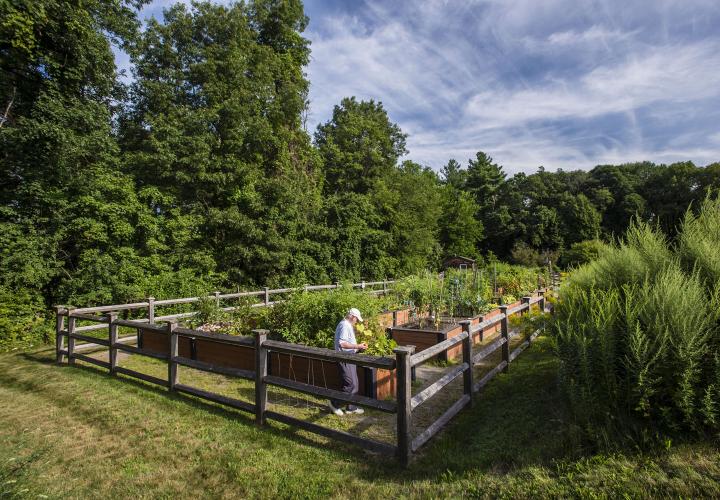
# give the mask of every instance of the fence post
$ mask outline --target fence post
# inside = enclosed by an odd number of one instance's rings
[[[411,367],[410,358],[414,350],[414,346],[398,346],[393,351],[396,356],[397,396],[397,456],[403,466],[407,466],[409,462],[411,451],[411,439],[410,430],[412,414],[411,403]]]
[[[109,369],[110,375],[116,375],[117,359],[117,350],[115,346],[118,340],[118,328],[115,322],[119,313],[115,312],[110,312],[107,316],[109,321],[108,328],[109,354]]]
[[[155,322],[155,303],[154,305],[155,298],[151,296],[147,298],[148,306],[148,316],[149,324],[154,324]]]
[[[179,355],[178,344],[178,336],[174,329],[177,327],[177,323],[170,321],[167,325],[167,332],[169,340],[168,374],[168,388],[171,392],[175,390],[175,386],[178,382],[178,366],[175,360]]]
[[[481,343],[484,339],[484,329],[486,328],[480,328],[479,333],[479,340]],[[478,318],[478,324],[479,324],[483,323],[484,319],[484,315],[480,315]]]
[[[386,295],[387,293],[387,281],[386,277],[383,281],[383,295]]]
[[[267,350],[263,345],[267,338],[268,330],[257,329],[252,331],[255,337],[255,402],[256,424],[260,426],[264,425],[265,421],[265,410],[267,398],[267,386],[264,379],[267,375],[268,367],[268,355]]]
[[[502,346],[502,360],[506,362],[505,368],[503,369],[503,373],[507,373],[509,368],[509,347],[510,349],[509,343],[508,320],[507,313],[508,309],[508,305],[501,305],[500,308],[501,314],[504,316],[500,322],[501,326],[501,337],[505,339],[505,342]]]
[[[56,362],[59,364],[63,362],[65,356],[61,352],[64,348],[64,335],[63,331],[65,327],[64,307],[60,306],[56,306]]]
[[[340,288],[340,282],[336,281],[335,284],[335,288],[337,288],[335,289]]]
[[[71,337],[75,330],[76,318],[70,317],[71,312],[72,314],[72,309],[68,308],[67,313],[68,317],[67,334],[68,340],[67,347],[68,365],[74,365],[75,361],[73,357],[75,345],[75,339]]]
[[[265,286],[264,291],[264,302],[266,306],[269,304],[270,300],[269,288]]]
[[[545,312],[545,299],[544,292],[542,291],[537,292],[539,293],[540,300],[538,301],[540,312],[543,313]]]
[[[361,283],[360,289],[361,288],[363,291],[366,287],[366,285],[364,279]]]
[[[528,307],[525,313],[529,315],[531,306],[529,305],[530,303],[531,297],[529,296],[525,296],[521,298],[521,303],[524,304],[528,304]]]
[[[393,310],[392,313],[392,325],[393,327],[397,326],[397,315],[398,311],[397,310]]]
[[[220,293],[219,291],[215,291],[214,294],[216,307],[219,308],[220,308]]]
[[[473,400],[472,396],[473,380],[473,370],[474,366],[472,356],[472,338],[470,330],[471,328],[471,320],[465,320],[460,322],[462,326],[462,330],[468,334],[467,338],[463,339],[462,346],[463,362],[468,364],[468,368],[465,369],[463,373],[464,389],[463,393],[470,397],[470,405],[472,408]]]

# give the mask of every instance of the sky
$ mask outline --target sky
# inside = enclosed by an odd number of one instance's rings
[[[331,118],[333,107],[348,95],[382,102],[391,119],[408,134],[406,158],[439,170],[451,157],[464,164],[480,150],[488,154],[509,173],[536,171],[540,165],[549,170],[589,169],[599,164],[647,161],[666,163],[690,160],[701,166],[720,161],[720,0],[456,0],[304,0],[310,23],[304,35],[311,41],[311,62],[306,69],[310,84],[309,132]],[[143,17],[162,18],[162,9],[174,1],[155,0],[141,12]],[[119,67],[127,67],[127,57],[118,53]]]

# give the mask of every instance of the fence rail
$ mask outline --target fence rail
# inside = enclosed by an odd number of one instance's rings
[[[510,353],[509,315],[529,310],[532,304],[538,303],[542,311],[545,307],[544,295],[540,292],[539,298],[524,297],[521,305],[509,310],[507,306],[501,306],[499,315],[473,326],[469,320],[461,322],[463,332],[416,354],[414,346],[401,346],[394,350],[394,357],[380,357],[348,353],[270,340],[266,330],[253,330],[253,337],[239,337],[178,327],[174,320],[162,325],[153,323],[152,318],[133,320],[117,319],[117,311],[106,311],[102,316],[88,314],[89,310],[100,311],[103,307],[78,310],[58,308],[56,327],[57,339],[56,346],[57,359],[60,363],[66,358],[71,365],[78,361],[86,362],[108,370],[111,376],[121,374],[165,387],[172,391],[189,395],[254,414],[257,425],[265,425],[267,420],[272,420],[337,440],[354,444],[373,451],[396,456],[406,466],[412,455],[434,436],[464,408],[473,404],[474,394],[479,391],[498,373],[506,372],[510,363],[527,348],[540,332],[536,331]],[[302,420],[267,409],[267,393],[269,385],[296,392],[348,402],[397,415],[397,444],[383,443]],[[395,400],[381,400],[317,386],[268,374],[270,356],[273,352],[323,361],[350,363],[370,368],[389,370],[396,380],[397,396]],[[212,343],[253,348],[255,352],[254,370],[233,368],[179,356],[179,338],[201,338]],[[254,381],[255,397],[252,403],[179,383],[180,366]],[[411,435],[413,411],[439,393],[461,375],[463,379],[463,394],[429,426],[412,440]],[[413,368],[462,343],[462,362],[446,371],[440,378],[416,394],[412,395],[411,374]],[[167,380],[116,365],[118,351],[159,359],[167,362],[168,373]],[[472,356],[473,332],[500,323],[500,337]],[[143,348],[140,341],[144,330],[167,333],[169,350],[165,353]],[[473,367],[498,349],[502,349],[502,360],[478,381],[473,382]],[[107,329],[107,339],[88,336],[76,332],[89,330],[84,327],[76,327],[76,320],[95,321],[97,329]],[[109,354],[109,363],[77,352],[88,346],[107,347]],[[118,337],[118,327],[134,328],[137,336]],[[366,286],[381,284],[385,287],[387,282],[372,282]],[[133,338],[138,339],[138,345],[128,345]],[[76,340],[88,342],[84,345],[75,345]]]
[[[216,291],[213,295],[204,296],[157,300],[150,296],[145,301],[133,303],[97,306],[72,309],[76,318],[94,321],[96,317],[90,317],[89,313],[105,313],[115,311],[127,311],[147,308],[150,322],[187,317],[195,313],[184,313],[155,317],[154,313],[156,307],[196,303],[202,300],[212,299],[218,302],[224,300],[251,297],[264,297],[263,301],[250,307],[260,307],[272,305],[276,302],[269,299],[273,295],[282,294],[300,291],[317,291],[341,288],[343,285],[339,283],[320,285],[308,285],[300,287],[281,288],[275,289],[266,288],[262,290],[222,294]],[[388,286],[394,284],[397,280],[384,280],[380,281],[354,283],[349,286],[353,288],[365,289],[369,287],[382,286],[380,290],[367,290],[371,293],[386,293],[392,290]],[[223,310],[229,311],[237,309],[237,307],[227,307]],[[64,310],[64,306],[58,308]]]

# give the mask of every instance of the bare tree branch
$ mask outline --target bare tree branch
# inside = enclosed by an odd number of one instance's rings
[[[0,128],[3,128],[2,127],[8,119],[8,116],[12,107],[16,93],[16,88],[17,87],[13,86],[13,90],[11,98],[6,107],[4,114],[0,119]]]

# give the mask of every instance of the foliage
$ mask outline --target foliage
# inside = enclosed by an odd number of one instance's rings
[[[394,349],[398,344],[392,339],[388,335],[372,318],[364,323],[359,323],[355,325],[356,335],[356,340],[360,343],[366,343],[369,347],[362,353],[365,354],[379,356],[385,356],[392,355]]]
[[[645,224],[637,223],[630,228],[623,243],[604,252],[598,260],[582,267],[572,274],[561,292],[554,329],[561,364],[560,379],[578,420],[597,441],[612,441],[614,433],[621,430],[619,435],[636,438],[654,427],[666,432],[700,432],[706,429],[716,431],[719,427],[718,358],[720,354],[720,288],[713,264],[720,250],[720,201],[707,199],[698,216],[688,211],[675,246],[670,244],[662,234]]]
[[[571,244],[570,248],[562,252],[560,259],[560,265],[564,268],[574,268],[591,262],[597,259],[606,247],[604,243],[598,240],[587,240]]]
[[[324,292],[296,291],[286,301],[275,304],[267,315],[266,324],[272,334],[285,341],[318,347],[333,348],[336,325],[344,318],[350,308],[358,308],[366,321],[371,322],[383,310],[387,300],[346,285],[339,288]],[[375,350],[381,350],[382,344],[378,341]],[[390,354],[391,351],[382,351],[377,354]],[[377,332],[377,326],[373,331]],[[356,337],[360,343],[359,336]]]
[[[227,311],[220,307],[213,296],[202,296],[194,306],[196,313],[187,323],[193,328],[199,328],[224,334],[246,336],[251,335],[253,329],[261,327],[265,322],[269,312],[268,307],[252,307],[254,300],[247,298],[241,298],[232,302],[233,310]]]
[[[701,168],[690,163],[601,165],[591,170],[507,174],[499,163],[480,150],[464,165],[450,159],[440,172],[405,159],[408,138],[379,101],[345,97],[312,135],[305,130],[308,108],[310,41],[303,35],[308,23],[301,0],[176,3],[142,27],[137,15],[147,0],[20,0],[0,2],[0,265],[4,297],[18,296],[17,303],[8,302],[2,320],[23,325],[30,316],[43,324],[53,304],[86,305],[205,294],[216,289],[284,285],[292,280],[314,283],[406,276],[426,269],[437,270],[443,256],[460,255],[491,261],[493,256],[530,266],[542,265],[576,243],[593,239],[607,241],[625,231],[632,216],[655,223],[674,241],[678,224],[689,205],[694,212],[706,194],[720,186],[720,163]],[[487,269],[479,290],[464,283],[452,292],[446,283],[422,304],[457,316],[480,311],[489,298]],[[130,55],[132,84],[115,68],[114,46]],[[521,296],[527,284],[505,283],[506,293]],[[0,343],[26,336],[0,332]],[[701,245],[684,247],[687,254],[701,252]],[[49,332],[51,323],[36,329]]]
[[[399,281],[393,287],[398,303],[408,303],[412,306],[421,325],[425,323],[428,316],[438,321],[443,316],[454,318],[470,317],[487,312],[493,308],[493,278],[504,290],[503,303],[511,303],[517,300],[514,295],[525,296],[537,288],[538,278],[538,269],[526,268],[499,263],[495,263],[492,267],[480,269],[476,271],[450,269],[439,275],[429,272],[409,276]]]

